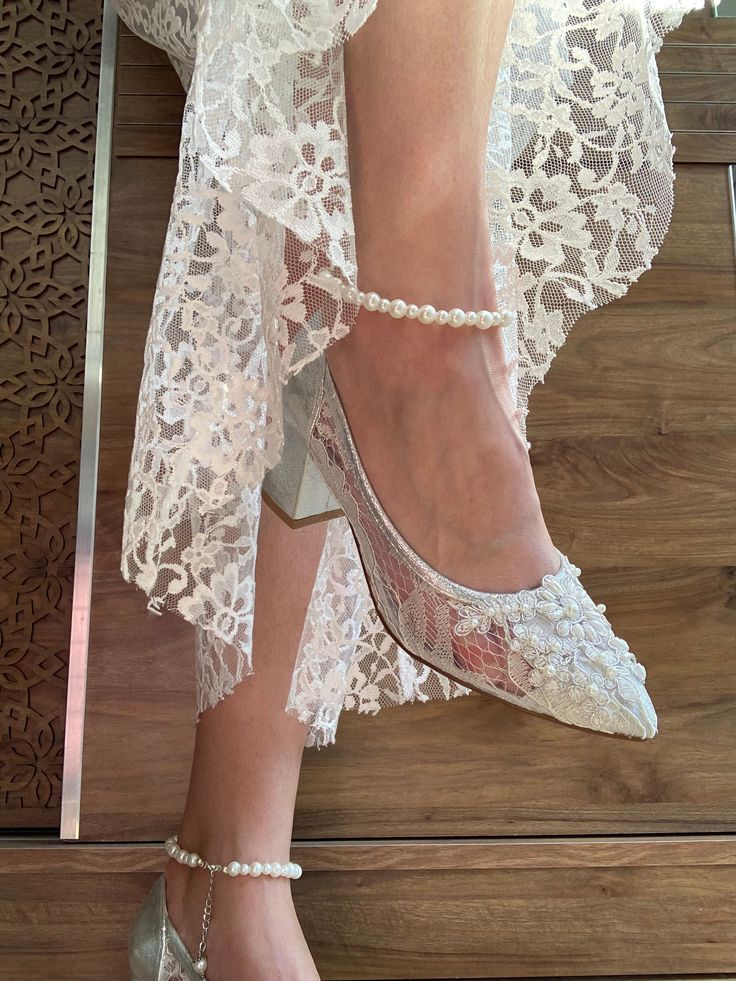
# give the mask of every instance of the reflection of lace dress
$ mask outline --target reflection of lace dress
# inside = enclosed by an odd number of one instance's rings
[[[319,290],[311,278],[325,266],[349,283],[357,280],[347,160],[342,45],[369,18],[377,0],[112,0],[132,30],[168,52],[187,89],[178,177],[146,348],[124,518],[121,572],[148,593],[150,611],[174,610],[197,626],[198,712],[214,704],[252,670],[250,656],[261,479],[281,454],[281,385],[351,327],[356,309]],[[673,190],[672,148],[654,58],[664,36],[700,0],[517,0],[494,100],[487,145],[488,212],[498,303],[517,312],[505,335],[507,355],[516,361],[516,401],[524,421],[530,390],[543,377],[572,324],[582,313],[624,294],[655,257],[670,221]],[[340,518],[331,521],[296,664],[288,708],[310,725],[307,743],[331,743],[342,707],[374,712],[384,705],[461,695],[467,690],[413,660],[385,634],[373,606],[348,524]]]

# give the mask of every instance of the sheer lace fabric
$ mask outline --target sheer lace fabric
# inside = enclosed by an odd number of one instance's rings
[[[321,288],[316,277],[325,267],[350,285],[358,285],[347,156],[342,46],[369,18],[378,0],[264,0],[113,0],[114,7],[136,33],[167,51],[186,88],[178,175],[146,346],[124,516],[120,572],[145,591],[152,612],[176,611],[196,626],[198,714],[227,694],[250,672],[256,547],[262,477],[278,460],[282,450],[281,385],[352,327],[358,309]],[[530,391],[542,378],[578,316],[617,297],[651,265],[670,223],[673,195],[672,149],[654,58],[666,33],[703,0],[517,0],[494,99],[487,141],[488,224],[498,302],[516,313],[503,335],[507,356],[514,364],[515,396],[523,428]],[[409,657],[381,629],[346,520],[331,522],[305,625],[287,707],[310,726],[307,743],[331,743],[342,707],[375,712],[383,705],[462,694],[466,690]]]

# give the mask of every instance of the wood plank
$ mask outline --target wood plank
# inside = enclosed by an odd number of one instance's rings
[[[685,16],[679,28],[667,34],[664,40],[664,46],[675,44],[736,44],[736,19],[725,17],[713,17],[709,9],[692,12]]]
[[[699,101],[715,103],[736,103],[736,75],[681,73],[669,74],[663,72],[660,76],[661,91],[666,105],[682,101],[686,102]]]
[[[172,95],[151,95],[147,94],[129,95],[118,93],[116,104],[115,125],[139,125],[180,127],[185,101],[184,95],[180,93]]]
[[[660,72],[683,72],[736,74],[736,45],[718,44],[680,44],[670,43],[663,46],[657,56],[657,65]]]
[[[546,381],[532,392],[528,424],[529,440],[607,435],[660,435],[676,433],[733,434],[736,429],[736,393],[733,380],[736,363],[733,322],[735,300],[732,272],[704,268],[700,274],[677,278],[677,265],[657,265],[633,286],[627,296],[584,316],[574,327],[552,365]],[[674,284],[667,299],[662,299],[667,284]],[[707,371],[711,383],[704,388],[702,378]]]
[[[121,65],[118,69],[116,79],[116,91],[118,95],[144,95],[151,97],[162,95],[182,95],[182,86],[178,76],[171,65],[166,66],[162,65],[142,66]]]
[[[594,597],[607,603],[610,618],[649,670],[648,686],[660,716],[660,733],[649,743],[632,742],[566,728],[483,696],[383,710],[375,717],[344,713],[335,747],[305,753],[294,833],[299,838],[363,838],[435,836],[617,834],[736,831],[736,634],[732,575],[720,568],[678,570],[620,568],[586,572],[583,579]],[[82,812],[82,837],[87,840],[162,839],[176,828],[183,807],[193,735],[194,679],[190,629],[177,616],[147,614],[142,590],[120,585],[116,575],[95,587]],[[125,657],[119,656],[119,622],[126,622]],[[113,523],[109,538],[111,547],[118,533]],[[488,777],[513,772],[513,780]]]
[[[121,34],[118,39],[118,49],[117,60],[118,66],[143,65],[141,66],[164,65],[170,66],[170,62],[164,50],[146,42],[135,34]]]
[[[637,566],[668,564],[672,569],[689,565],[736,564],[736,525],[733,520],[734,493],[732,475],[736,470],[736,441],[732,435],[698,435],[664,434],[660,436],[636,437],[601,436],[567,440],[539,440],[533,445],[532,457],[545,513],[552,536],[562,550],[574,549],[582,568],[628,565],[635,554]]]
[[[675,149],[674,159],[675,163],[718,163],[729,164],[736,160],[736,133],[717,133],[709,134],[673,131],[672,136],[672,142]]]
[[[702,130],[707,132],[720,131],[727,131],[736,132],[736,104],[727,105],[716,103],[692,102],[688,103],[678,103],[667,107],[667,117],[669,126],[673,130]]]
[[[427,840],[383,839],[377,842],[353,841],[293,841],[292,857],[313,872],[401,871],[407,867],[427,871],[453,871],[461,855],[463,867],[476,870],[513,869],[636,868],[666,867],[674,863],[681,867],[736,866],[736,834],[682,835],[657,836],[540,838],[492,838]],[[22,837],[0,839],[0,876],[12,874],[42,874],[46,872],[105,874],[161,871],[165,860],[162,849],[163,841],[153,843],[60,841],[56,838]]]
[[[137,157],[149,160],[159,158],[178,158],[180,134],[180,126],[165,126],[128,125],[124,126],[116,126],[114,131],[113,152],[116,157]]]
[[[689,836],[677,839],[441,842],[326,843],[315,845],[294,842],[293,855],[307,870],[294,886],[295,902],[323,979],[458,978],[549,977],[571,979],[595,971],[596,977],[641,974],[727,971],[736,957],[736,842],[734,838]],[[140,903],[165,863],[161,846],[19,845],[3,847],[0,868],[0,941],[4,950],[3,977],[10,981],[35,981],[53,974],[54,981],[97,979],[103,962],[107,981],[126,980],[125,947],[129,927]],[[31,923],[36,941],[30,949],[23,936]]]

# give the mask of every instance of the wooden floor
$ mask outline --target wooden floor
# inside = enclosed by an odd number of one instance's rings
[[[579,839],[460,842],[296,843],[292,855],[310,872],[293,885],[298,912],[324,981],[356,979],[543,978],[553,968],[555,978],[584,978],[580,968],[594,966],[597,978],[620,978],[622,944],[626,950],[627,979],[704,975],[735,978],[733,953],[736,948],[736,839],[678,836],[670,839]],[[3,953],[2,981],[127,981],[126,939],[134,913],[163,866],[164,850],[158,845],[17,843],[0,848],[0,948]]]

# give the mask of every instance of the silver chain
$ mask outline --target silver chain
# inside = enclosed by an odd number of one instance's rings
[[[198,952],[198,959],[202,960],[205,956],[207,941],[207,936],[210,925],[212,908],[212,898],[214,878],[215,872],[221,870],[223,866],[213,865],[206,862],[206,866],[209,870],[209,885],[204,907],[202,922],[202,935]]]

